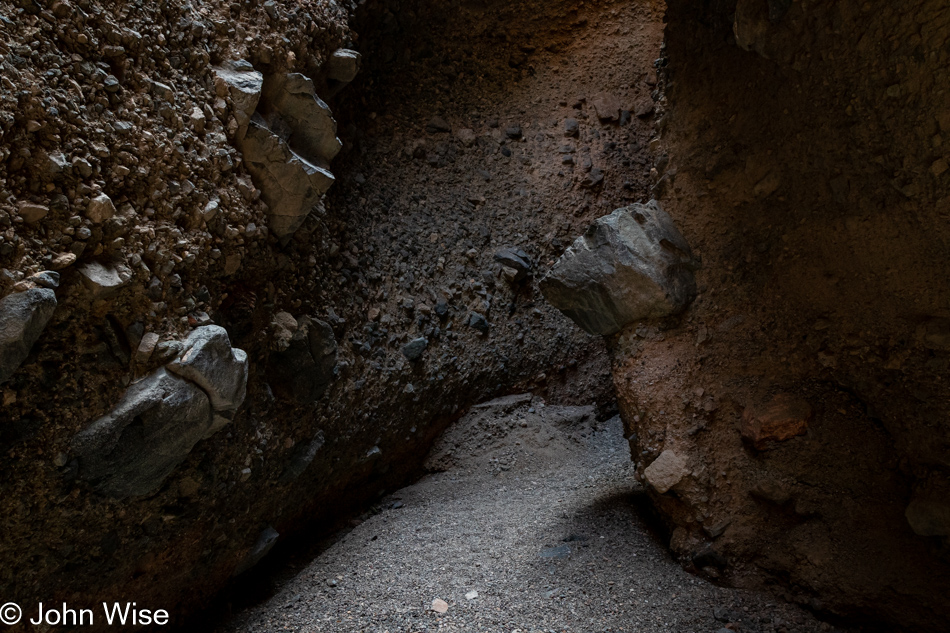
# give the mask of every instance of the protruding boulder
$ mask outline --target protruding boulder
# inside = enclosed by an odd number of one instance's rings
[[[245,398],[248,375],[247,355],[243,350],[232,348],[226,329],[216,325],[207,325],[195,329],[184,342],[184,346],[180,356],[167,365],[168,370],[195,383],[207,393],[215,411],[224,413],[233,412],[239,407]]]
[[[645,479],[658,493],[663,494],[676,485],[689,473],[686,462],[671,449],[666,449],[645,469],[644,474]]]
[[[254,69],[250,63],[244,60],[233,60],[214,68],[216,93],[220,97],[230,96],[233,105],[234,115],[239,126],[238,139],[242,139],[252,116],[257,108],[263,85],[263,75]]]
[[[317,95],[312,80],[299,73],[284,73],[271,75],[266,78],[245,61],[239,59],[214,69],[218,97],[230,95],[239,127],[236,137],[236,146],[244,153],[245,164],[269,209],[269,230],[285,244],[312,210],[321,203],[321,198],[335,180],[328,166],[343,146],[336,135],[336,125],[329,108]],[[208,222],[217,211],[218,205],[213,200],[205,209],[203,215]]]
[[[332,328],[323,321],[303,316],[296,319],[296,327],[288,341],[282,340],[278,345],[284,349],[271,354],[269,375],[272,386],[279,395],[292,399],[302,404],[308,404],[317,400],[324,394],[333,380],[337,354],[337,344]],[[286,328],[292,327],[289,319],[283,318],[282,322]],[[285,337],[286,332],[280,332],[278,336]]]
[[[82,282],[93,299],[104,299],[112,296],[121,288],[128,283],[132,276],[131,272],[125,267],[115,267],[92,261],[78,268]]]
[[[241,146],[247,167],[261,191],[262,197],[269,209],[269,229],[276,237],[285,242],[289,240],[334,181],[334,177],[330,171],[306,160],[291,150],[286,142],[268,129],[263,120],[256,115],[252,120]]]
[[[44,218],[48,214],[50,210],[48,206],[31,202],[21,202],[18,206],[18,212],[25,222],[29,224],[33,224]]]
[[[343,83],[350,83],[356,76],[360,68],[361,57],[360,53],[354,50],[341,48],[334,51],[327,62],[326,72],[329,79]]]
[[[299,73],[290,73],[268,76],[264,83],[261,113],[270,130],[286,141],[292,150],[309,162],[328,168],[330,162],[341,150],[342,144],[336,135],[337,125],[328,106],[317,96],[312,80]]]
[[[619,209],[599,219],[568,248],[541,283],[541,290],[548,301],[590,334],[610,335],[637,321],[664,317],[681,312],[695,297],[694,272],[698,266],[689,245],[656,200]]]
[[[6,382],[27,357],[33,345],[39,337],[56,308],[57,304],[54,290],[43,288],[33,288],[23,292],[11,294],[0,300],[0,383]]]
[[[76,435],[72,442],[72,448],[79,458],[79,476],[102,495],[118,499],[148,494],[158,489],[164,480],[186,457],[196,443],[207,435],[213,420],[211,404],[206,394],[199,387],[160,368],[129,388],[115,408]]]

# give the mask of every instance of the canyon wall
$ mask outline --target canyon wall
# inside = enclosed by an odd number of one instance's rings
[[[668,3],[665,53],[657,62],[660,79],[653,193],[678,226],[702,267],[695,272],[696,298],[682,314],[635,322],[608,337],[615,383],[634,458],[660,512],[672,530],[672,549],[686,564],[709,578],[742,586],[771,586],[788,597],[829,613],[911,630],[944,630],[950,609],[950,391],[950,290],[948,286],[950,85],[945,71],[950,53],[950,10],[941,2],[673,1]]]
[[[609,402],[615,386],[634,460],[685,564],[711,580],[774,590],[823,612],[937,632],[950,614],[950,402],[950,291],[948,287],[950,86],[946,75],[950,13],[943,4],[799,0],[669,1],[665,49],[659,47],[661,3],[413,2],[223,2],[104,3],[87,0],[0,0],[0,532],[0,588],[20,602],[129,600],[170,611],[179,621],[265,557],[275,544],[364,505],[416,474],[433,439],[473,401],[527,389],[564,403]],[[549,299],[598,337],[583,333],[541,298],[539,282],[550,271]],[[588,293],[569,263],[605,275]],[[569,242],[593,226],[564,258]]]
[[[433,439],[471,403],[511,390],[535,392],[563,402],[612,402],[604,346],[577,332],[536,294],[536,266],[551,247],[537,248],[549,226],[590,219],[576,216],[568,201],[593,195],[572,180],[560,203],[545,206],[529,181],[530,163],[520,161],[541,133],[527,117],[416,83],[430,100],[417,103],[424,119],[385,104],[385,95],[415,63],[437,85],[444,58],[423,50],[399,60],[361,57],[356,49],[396,49],[430,13],[367,8],[364,23],[376,41],[367,47],[349,25],[356,4],[251,2],[102,3],[89,0],[0,1],[0,392],[0,490],[0,586],[9,600],[80,605],[116,600],[167,610],[178,624],[289,537],[310,534],[417,475]],[[511,69],[507,59],[484,54],[477,74],[500,86]],[[489,27],[475,49],[497,50]],[[642,124],[636,133],[645,144],[650,129]]]

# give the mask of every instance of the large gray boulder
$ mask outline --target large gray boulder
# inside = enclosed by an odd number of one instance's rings
[[[328,166],[343,146],[336,135],[337,125],[328,106],[317,96],[313,82],[301,73],[279,73],[265,77],[244,60],[235,60],[213,68],[216,94],[220,97],[230,97],[234,115],[239,127],[234,140],[244,156],[245,164],[268,207],[268,225],[271,232],[285,244],[313,209],[321,204],[321,199],[335,180]]]
[[[91,484],[98,493],[117,499],[148,494],[158,489],[164,480],[187,456],[195,444],[207,435],[213,424],[212,407],[207,395],[199,387],[160,368],[142,380],[130,386],[117,406],[76,435],[71,447],[79,459],[79,477]]]
[[[184,342],[181,354],[166,366],[168,370],[195,383],[206,392],[215,411],[224,413],[236,411],[245,398],[248,375],[248,363],[246,353],[240,349],[232,348],[227,331],[216,324],[196,328]]]
[[[287,142],[271,131],[259,115],[254,115],[240,147],[244,155],[245,163],[261,193],[263,200],[268,206],[269,230],[283,242],[288,241],[306,218],[335,180],[331,172],[327,169],[309,161],[292,151]]]
[[[130,387],[113,410],[74,436],[72,447],[80,460],[80,477],[89,482],[99,494],[119,499],[148,494],[156,490],[164,480],[187,456],[197,442],[211,436],[228,422],[245,398],[248,373],[247,356],[243,350],[232,348],[226,330],[214,325],[199,327],[186,339],[177,358]]]
[[[57,303],[54,291],[46,288],[35,288],[9,295],[0,300],[0,383],[7,381],[27,357],[33,345],[39,337],[56,308]]]
[[[99,262],[91,261],[79,267],[78,271],[83,285],[92,299],[105,299],[113,296],[132,279],[132,272],[124,266],[105,265]]]
[[[330,161],[341,151],[342,144],[336,135],[337,125],[328,106],[317,96],[313,82],[299,72],[268,76],[264,84],[262,114],[270,129],[286,141],[292,150],[310,162],[328,169]]]
[[[547,300],[588,333],[602,335],[612,335],[633,322],[664,317],[681,312],[695,297],[694,271],[698,266],[689,245],[656,200],[619,209],[599,219],[568,248],[540,284],[542,292]]]

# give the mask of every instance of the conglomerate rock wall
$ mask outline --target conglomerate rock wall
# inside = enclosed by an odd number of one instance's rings
[[[456,166],[385,152],[366,154],[375,118],[351,80],[392,72],[360,59],[361,41],[348,25],[356,5],[327,2],[201,2],[115,3],[86,0],[0,1],[0,535],[0,586],[5,599],[86,606],[116,600],[167,610],[178,624],[238,575],[254,567],[278,541],[359,508],[418,472],[429,444],[467,405],[510,389],[583,393],[583,401],[610,399],[603,346],[577,333],[535,294],[539,252],[530,244],[542,215],[511,215],[512,226],[492,227],[494,200],[471,192],[467,182],[484,153],[502,159],[502,139],[466,128],[471,137],[425,127],[437,110],[411,130],[421,140],[438,138]],[[433,174],[431,187],[406,190],[393,181],[366,182],[379,160],[407,163],[403,172]],[[389,12],[379,45],[395,46],[425,19],[407,8],[398,19]],[[452,198],[435,222],[420,201],[428,191]]]

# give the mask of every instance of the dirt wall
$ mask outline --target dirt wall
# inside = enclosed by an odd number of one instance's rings
[[[709,577],[741,585],[774,585],[789,597],[821,609],[913,630],[942,630],[950,608],[946,477],[950,466],[948,411],[948,210],[947,135],[950,128],[946,67],[950,12],[939,2],[719,2],[668,2],[665,56],[657,63],[665,82],[659,105],[655,192],[704,264],[697,274],[698,298],[680,320],[633,326],[611,340],[615,380],[633,451],[642,473],[666,450],[677,456],[673,488],[662,494],[654,487],[654,500],[674,529],[672,547],[684,561]]]

